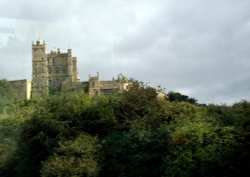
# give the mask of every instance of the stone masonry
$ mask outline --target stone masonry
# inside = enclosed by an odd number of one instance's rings
[[[10,83],[13,89],[15,94],[14,95],[15,99],[18,100],[23,100],[30,99],[31,97],[31,81],[29,80],[13,80],[15,81],[10,81]]]
[[[107,95],[115,93],[120,93],[126,90],[128,90],[128,82],[125,78],[121,78],[123,77],[122,75],[118,76],[118,79],[114,79],[107,81],[100,81],[99,78],[99,73],[97,73],[97,76],[89,76],[89,81],[88,83],[89,87],[88,91],[90,95],[102,94]]]
[[[69,86],[74,85],[79,82],[79,79],[77,67],[77,61],[76,57],[73,57],[71,49],[68,49],[67,53],[61,53],[59,49],[53,49],[50,53],[46,54],[46,45],[44,41],[37,41],[32,44],[32,82],[32,97],[40,96],[44,94],[48,94],[50,92],[59,92],[63,90],[63,89],[67,89],[67,85]]]
[[[47,53],[46,48],[46,42],[39,40],[32,43],[32,81],[24,80],[15,81],[11,81],[13,86],[18,93],[17,99],[20,100],[28,99],[32,97],[39,97],[45,95],[52,94],[58,92],[68,92],[72,91],[81,92],[85,92],[91,95],[101,94],[108,95],[114,93],[120,93],[128,89],[128,83],[126,79],[121,74],[117,79],[113,79],[108,81],[99,81],[99,73],[97,73],[97,76],[90,76],[88,81],[81,82],[79,78],[77,64],[77,58],[72,55],[72,50],[68,49],[66,53],[61,52],[60,49],[54,49],[49,53]]]

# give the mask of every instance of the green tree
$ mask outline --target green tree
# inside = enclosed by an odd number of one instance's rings
[[[165,169],[166,177],[178,176],[187,177],[195,176],[200,177],[207,177],[222,176],[228,173],[224,171],[229,164],[228,161],[233,150],[236,145],[236,140],[234,136],[234,131],[233,127],[217,128],[208,123],[202,122],[188,123],[185,125],[178,127],[171,133],[170,137],[171,137],[169,153],[166,155],[165,164]]]
[[[13,89],[9,81],[5,80],[0,80],[0,113],[5,110],[5,105],[8,104],[12,103],[14,100],[14,96],[15,94]]]
[[[102,147],[103,157],[102,166],[100,174],[100,177],[110,176],[111,177],[116,177],[120,176],[133,177],[135,176],[140,177],[161,177],[164,173],[163,163],[164,161],[164,157],[168,151],[168,136],[167,132],[159,129],[152,131],[145,131],[132,129],[128,132],[118,133],[111,134],[104,139],[102,143]]]
[[[181,101],[186,102],[188,102],[194,104],[198,103],[196,102],[198,101],[194,98],[189,98],[189,97],[178,92],[174,92],[172,91],[168,93],[167,96],[168,100],[170,101],[183,102]]]
[[[46,97],[36,102],[38,103],[37,108],[33,113],[30,119],[29,119],[23,123],[19,138],[17,149],[8,162],[3,174],[11,174],[10,176],[20,177],[23,176],[27,177],[40,176],[41,165],[42,161],[45,161],[54,154],[55,150],[60,146],[60,142],[66,142],[76,138],[81,134],[86,132],[92,135],[97,135],[101,137],[103,136],[113,129],[115,123],[115,119],[112,112],[112,105],[108,97],[91,97],[87,95],[71,93],[73,94],[57,95]],[[52,164],[59,156],[55,155],[54,159],[50,160]],[[64,158],[64,156],[60,157],[60,158]]]
[[[140,82],[131,79],[129,89],[127,92],[122,93],[118,102],[114,106],[115,115],[121,129],[122,130],[127,130],[131,127],[130,126],[133,121],[142,120],[147,124],[148,128],[153,128],[158,127],[162,120],[163,121],[167,121],[163,110],[162,107],[161,102],[165,100],[161,100],[157,98],[157,90]]]
[[[98,159],[97,151],[99,150],[96,138],[85,134],[80,134],[75,140],[71,140],[62,142],[59,142],[59,147],[55,149],[53,155],[47,160],[42,163],[41,176],[44,177],[81,177],[79,176],[88,177],[94,177],[98,175],[99,169],[97,161]]]
[[[250,129],[250,102],[242,101],[231,106],[221,105],[198,105],[184,97],[177,101],[170,101],[157,98],[156,90],[140,82],[132,80],[129,86],[129,91],[108,97],[99,95],[93,96],[78,93],[58,94],[16,103],[8,108],[12,112],[13,120],[18,121],[17,128],[22,123],[16,149],[9,157],[7,161],[0,163],[0,176],[9,177],[70,176],[129,177],[139,176],[148,177],[177,176],[218,177],[249,176],[250,155],[249,151]],[[18,130],[7,131],[17,124],[9,124],[5,120],[0,123],[0,136],[10,137],[8,133],[17,135]]]

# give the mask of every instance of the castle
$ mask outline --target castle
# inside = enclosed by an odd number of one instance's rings
[[[60,49],[54,49],[48,54],[46,50],[46,45],[45,41],[38,40],[32,43],[32,81],[26,80],[18,80],[10,82],[18,94],[17,99],[20,100],[29,99],[32,97],[39,97],[43,95],[53,94],[57,92],[71,92],[69,91],[83,92],[87,93],[91,95],[100,94],[109,95],[107,94],[118,93],[127,90],[128,84],[125,77],[120,75],[117,79],[113,79],[108,81],[99,81],[99,73],[97,73],[97,76],[90,76],[88,81],[81,82],[79,77],[77,65],[77,58],[72,55],[72,50],[68,49],[66,53],[61,52]]]

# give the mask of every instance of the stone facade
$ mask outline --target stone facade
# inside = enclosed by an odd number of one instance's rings
[[[53,49],[50,53],[46,53],[46,45],[44,41],[37,41],[32,44],[32,83],[32,97],[40,96],[44,94],[48,94],[50,92],[59,92],[65,90],[73,90],[72,86],[78,85],[76,84],[79,83],[79,79],[77,67],[77,61],[76,57],[73,57],[71,49],[68,49],[67,53],[61,53],[59,49]]]
[[[13,91],[14,89],[14,95],[15,93],[14,98],[17,100],[23,100],[30,99],[31,97],[31,81],[29,80],[13,80],[15,81],[10,81],[10,83],[12,87]]]
[[[114,93],[120,93],[127,90],[128,84],[127,80],[121,75],[116,79],[113,79],[109,81],[103,81],[99,80],[99,73],[97,73],[97,76],[89,76],[89,81],[80,82],[77,65],[77,58],[72,55],[72,50],[68,49],[66,53],[62,53],[59,49],[54,49],[49,53],[46,52],[46,42],[39,40],[32,43],[32,81],[25,80],[15,81],[11,81],[14,88],[19,92],[18,100],[30,99],[32,97],[39,97],[43,95],[47,95],[51,93],[58,92],[68,92],[72,91],[89,93],[89,95],[103,94],[106,95]]]
[[[112,80],[108,81],[100,81],[99,78],[99,73],[97,73],[97,76],[89,76],[89,81],[88,83],[89,87],[88,91],[90,95],[102,94],[107,95],[115,93],[120,93],[128,89],[128,84],[126,80],[122,79],[119,77],[115,81],[114,77]]]

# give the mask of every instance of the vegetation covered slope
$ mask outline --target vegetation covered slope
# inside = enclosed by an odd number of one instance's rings
[[[198,105],[195,100],[190,100],[186,96],[184,100],[179,99],[158,98],[155,90],[138,82],[134,82],[129,91],[122,94],[108,97],[100,96],[90,96],[77,93],[59,95],[13,104],[9,109],[18,112],[10,115],[18,115],[19,123],[12,123],[20,127],[17,132],[17,142],[9,146],[14,146],[0,162],[0,176],[9,177],[86,177],[192,177],[222,177],[249,176],[250,172],[250,103],[246,101],[239,102],[231,106],[203,105]],[[8,136],[1,133],[4,131],[0,127],[0,136]]]

